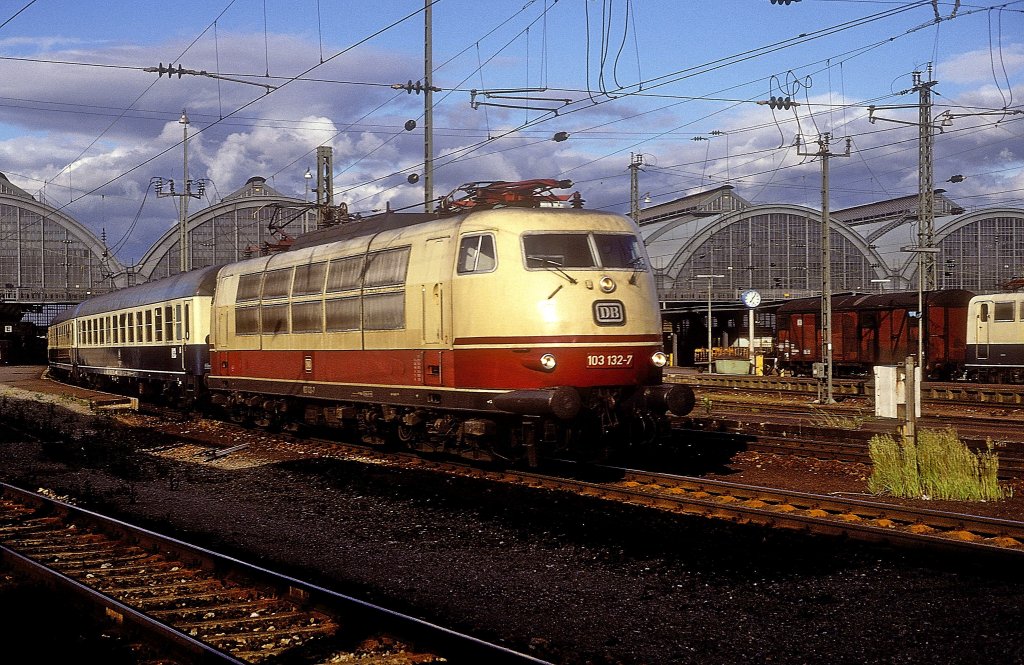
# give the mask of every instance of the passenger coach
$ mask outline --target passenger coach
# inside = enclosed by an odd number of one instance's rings
[[[193,400],[203,393],[209,364],[210,311],[218,267],[210,267],[94,297],[75,306],[55,317],[48,330],[48,357],[51,373],[58,377],[101,387],[106,386],[130,387],[140,395],[169,394],[176,399]]]

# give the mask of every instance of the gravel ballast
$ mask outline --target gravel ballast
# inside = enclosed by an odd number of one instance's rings
[[[137,452],[161,443],[159,437],[81,419],[78,438],[47,444],[27,442],[12,434],[0,442],[0,475],[6,482],[67,496],[76,502],[165,532],[170,531],[247,561],[286,570],[302,578],[559,663],[1007,663],[1024,662],[1024,588],[1018,573],[990,561],[885,547],[613,504],[553,491],[505,486],[474,478],[453,477],[419,469],[392,468],[357,459],[261,457],[260,434],[247,449],[216,464]],[[759,480],[800,472],[792,462],[778,463],[770,456],[754,456],[718,471],[741,480],[747,463]],[[857,487],[859,470],[819,464],[803,472],[818,484]]]

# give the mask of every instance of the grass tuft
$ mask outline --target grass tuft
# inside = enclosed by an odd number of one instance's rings
[[[998,482],[998,456],[989,440],[986,450],[974,453],[963,444],[953,428],[935,431],[921,430],[916,444],[912,439],[904,438],[898,442],[890,435],[876,435],[869,441],[869,452],[873,466],[867,489],[874,494],[886,494],[907,498],[921,497],[938,499],[980,501],[997,500],[1006,497],[1005,492]]]

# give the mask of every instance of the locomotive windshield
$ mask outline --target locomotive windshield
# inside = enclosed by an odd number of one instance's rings
[[[523,245],[527,268],[540,269],[549,269],[553,266],[568,269],[635,269],[641,264],[642,258],[637,238],[633,235],[627,234],[595,233],[546,233],[523,235]]]

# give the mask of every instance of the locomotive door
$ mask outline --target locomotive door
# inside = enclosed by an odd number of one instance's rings
[[[422,326],[422,342],[427,345],[443,344],[445,340],[444,327],[448,323],[444,314],[446,305],[445,278],[452,271],[447,259],[448,242],[449,237],[429,238],[425,244],[424,261],[424,282],[421,288]]]
[[[977,359],[988,359],[990,346],[990,328],[993,316],[994,308],[994,301],[983,301],[978,303],[978,314],[975,316],[976,348]]]

